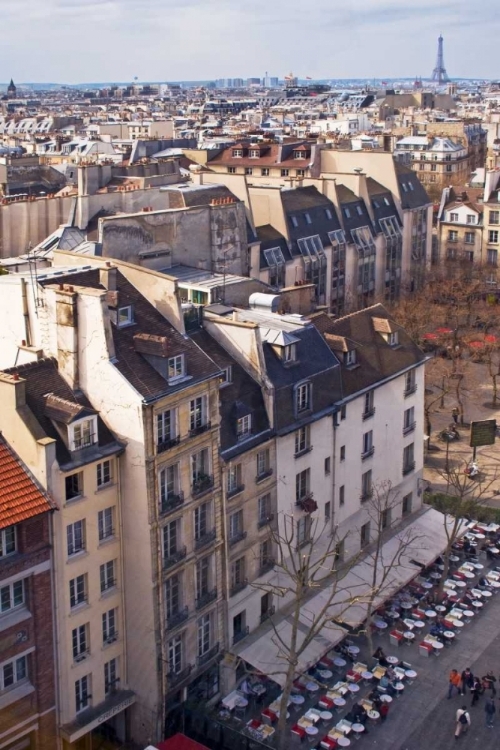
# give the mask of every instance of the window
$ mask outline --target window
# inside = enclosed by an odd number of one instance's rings
[[[370,521],[361,526],[360,539],[360,543],[361,549],[365,547],[369,544],[370,540]]]
[[[391,523],[391,508],[386,508],[382,510],[381,519],[381,529],[384,530],[390,527]]]
[[[16,550],[16,526],[10,526],[0,530],[0,558],[6,557],[8,555],[13,554]]]
[[[288,177],[289,175],[289,169],[281,169],[281,177]]]
[[[67,502],[78,498],[83,495],[83,473],[79,472],[65,477],[65,498]]]
[[[309,468],[296,474],[296,502],[300,502],[300,501],[308,496],[310,491],[310,470]]]
[[[489,212],[489,216],[488,223],[491,224],[495,225],[500,223],[500,211],[496,210],[490,210]]]
[[[387,197],[383,197],[385,198],[383,199],[386,206],[390,206],[390,202],[388,198]]]
[[[344,461],[346,456],[346,446],[344,445],[340,447],[340,461]]]
[[[363,215],[363,211],[361,206],[359,205],[357,205],[356,208],[358,215],[361,216]]]
[[[169,383],[174,382],[178,379],[185,377],[185,357],[182,353],[181,355],[177,355],[168,359],[167,370],[167,375]]]
[[[341,420],[345,420],[346,418],[346,406],[345,404],[341,406],[340,415]]]
[[[89,626],[87,623],[72,630],[72,651],[74,660],[79,661],[89,654],[88,632]]]
[[[331,471],[331,459],[330,457],[326,457],[324,460],[324,469],[325,475],[330,475]]]
[[[403,497],[402,502],[402,516],[404,517],[410,514],[412,510],[412,493],[410,493]]]
[[[425,169],[425,164],[421,163],[419,165],[419,169],[420,171],[424,171]]]
[[[295,344],[288,344],[282,348],[283,353],[282,358],[284,362],[292,362],[296,360],[296,349]]]
[[[258,451],[256,459],[257,465],[257,479],[264,477],[270,473],[270,453],[268,448],[262,451]]]
[[[411,408],[405,410],[404,415],[403,434],[407,434],[415,429],[415,411],[414,407],[409,407]]]
[[[299,455],[303,453],[308,451],[311,447],[310,442],[310,427],[308,425],[298,429],[295,434],[295,455]]]
[[[305,170],[303,169],[297,169],[296,172],[296,177],[304,177],[305,175]]]
[[[350,218],[351,216],[350,210],[348,208],[344,208],[344,214],[346,218]]]
[[[458,240],[458,231],[456,230],[449,230],[448,233],[448,241],[451,242],[457,242]]]
[[[85,550],[85,520],[80,520],[67,526],[67,554],[70,556],[77,554]]]
[[[453,165],[449,164],[447,165],[446,166],[446,172],[452,172],[453,170]]]
[[[87,599],[87,585],[86,574],[77,576],[76,578],[70,580],[69,584],[70,596],[70,607],[73,608],[81,604],[86,603]]]
[[[296,216],[292,215],[290,218],[292,225],[294,228],[298,228],[298,220]]]
[[[239,158],[243,157],[243,150],[241,149],[233,149],[232,154],[233,157],[235,158]]]
[[[90,692],[90,675],[88,675],[83,677],[75,682],[75,696],[76,712],[78,713],[90,706],[90,701],[91,697]]]
[[[270,567],[274,566],[274,559],[272,553],[272,542],[268,539],[260,544],[259,551],[259,565],[261,571],[269,570]]]
[[[375,413],[374,402],[374,395],[375,391],[372,390],[365,393],[364,400],[364,404],[363,419],[366,419],[370,417]]]
[[[466,223],[469,224],[476,224],[476,216],[474,215],[467,215]]]
[[[107,460],[97,464],[96,470],[97,474],[97,487],[100,488],[105,486],[111,483],[111,460]]]
[[[229,542],[237,540],[243,535],[243,522],[244,520],[243,515],[243,511],[239,510],[229,516]]]
[[[240,490],[243,489],[242,484],[242,469],[241,464],[237,464],[229,467],[227,473],[227,491],[228,495],[234,494]]]
[[[168,667],[170,676],[178,674],[182,671],[183,655],[183,635],[179,635],[168,641]]]
[[[115,567],[115,561],[113,560],[100,565],[100,588],[101,594],[108,590],[116,586]]]
[[[166,616],[168,620],[179,614],[182,606],[181,601],[181,582],[180,575],[177,574],[172,576],[165,581],[165,598]]]
[[[464,251],[463,254],[463,259],[468,262],[472,263],[474,259],[474,255],[473,251]]]
[[[114,536],[114,507],[110,507],[98,512],[98,533],[99,541],[102,541]]]
[[[344,352],[343,360],[346,367],[353,367],[356,363],[356,350],[348,350],[350,351]]]
[[[157,445],[160,449],[169,447],[172,441],[174,441],[176,437],[176,409],[170,409],[156,415],[156,439]]]
[[[327,209],[326,207],[325,212],[326,217],[328,220],[332,220],[333,216],[331,211],[328,207]]]
[[[205,655],[210,650],[211,642],[211,614],[207,613],[198,620],[198,656],[200,657]]]
[[[0,612],[4,613],[21,606],[25,603],[25,587],[24,580],[20,580],[8,585],[0,587]]]
[[[134,319],[133,310],[132,306],[125,306],[118,309],[118,315],[117,319],[119,327],[123,327],[128,325],[132,325],[134,323]]]
[[[309,213],[305,212],[304,215],[305,222],[308,226],[309,225],[313,222],[312,221]]]
[[[465,232],[465,243],[468,244],[474,244],[475,242],[475,232],[471,231],[467,232]]]
[[[72,444],[70,449],[74,451],[79,450],[94,444],[97,438],[97,420],[95,416],[90,419],[83,420],[71,426],[70,433]]]
[[[393,346],[398,346],[399,342],[399,338],[397,330],[388,334],[388,338],[387,340],[389,345],[395,347]]]
[[[268,523],[271,519],[271,495],[268,493],[258,499],[258,525],[262,526]]]
[[[498,262],[498,251],[495,249],[488,249],[487,252],[487,261],[488,265],[497,267]]]
[[[194,492],[200,492],[212,486],[212,481],[210,475],[210,461],[208,449],[204,449],[191,456],[191,469]]]
[[[250,159],[251,158],[260,158],[260,149],[251,149],[249,152]]]
[[[199,599],[209,593],[211,584],[211,575],[212,571],[211,560],[211,555],[204,557],[196,563],[196,597]]]
[[[361,501],[368,500],[372,495],[372,472],[373,471],[369,470],[362,474],[361,481]]]
[[[251,167],[245,167],[244,171],[245,175],[251,176],[253,173],[253,168]]]
[[[269,176],[270,172],[269,168],[262,168],[261,171],[261,175],[264,176]]]
[[[235,174],[236,172],[236,168],[231,166],[227,168],[227,172],[230,174]]]
[[[298,386],[296,390],[296,408],[297,412],[305,411],[311,408],[311,387],[309,383],[305,383]]]
[[[159,474],[159,481],[160,503],[163,506],[167,505],[172,502],[176,502],[180,498],[179,483],[179,464],[173,464],[162,469]]]
[[[180,519],[177,519],[165,525],[162,530],[163,552],[164,559],[168,559],[177,554],[179,550],[180,536]]]
[[[345,502],[345,487],[346,486],[342,485],[339,488],[339,505],[340,507],[344,506]]]
[[[310,532],[311,526],[310,519],[309,515],[300,518],[297,522],[297,545],[299,548],[309,542],[310,538]]]
[[[371,430],[363,434],[362,453],[362,459],[366,458],[372,455],[374,451],[373,442],[373,431]]]
[[[244,587],[246,583],[245,574],[245,557],[240,557],[231,564],[231,573],[230,571],[231,578],[230,582],[231,590],[235,593],[240,590]]]
[[[416,390],[416,383],[415,370],[411,370],[405,374],[405,382],[404,395],[407,396],[415,392]]]
[[[431,163],[431,170],[432,172],[436,172],[437,170],[437,165],[433,163],[432,165]],[[434,180],[436,179],[432,180],[432,177],[431,176],[431,181],[436,181]]]
[[[210,516],[211,504],[208,502],[203,503],[194,510],[194,526],[195,540],[200,540],[209,532]]]
[[[206,396],[201,396],[190,401],[190,430],[192,433],[197,431],[207,425],[207,400]]]
[[[415,468],[414,453],[414,444],[412,443],[405,447],[403,453],[403,474],[407,474],[411,472]]]
[[[230,365],[224,369],[220,377],[219,383],[219,387],[222,388],[232,383],[232,365]]]
[[[104,677],[105,695],[108,695],[116,689],[116,684],[119,680],[118,673],[118,660],[114,658],[104,664]]]
[[[325,523],[329,521],[331,517],[331,505],[330,501],[329,501],[325,503]]]
[[[103,645],[108,644],[114,642],[117,638],[116,621],[117,623],[117,612],[116,608],[114,608],[102,614],[102,635]]]
[[[499,231],[497,230],[489,230],[488,235],[488,243],[498,244]]]
[[[237,436],[239,441],[247,439],[251,435],[252,429],[252,416],[253,415],[249,414],[242,417],[237,420]]]
[[[27,679],[28,677],[28,671],[27,656],[20,656],[2,664],[0,667],[0,691],[2,691],[10,688],[17,683]]]

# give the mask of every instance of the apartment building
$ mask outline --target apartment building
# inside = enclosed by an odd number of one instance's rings
[[[208,161],[206,166],[213,172],[220,174],[234,174],[245,175],[252,183],[255,177],[259,183],[269,178],[279,180],[284,184],[289,184],[295,179],[319,176],[321,144],[306,140],[298,141],[289,140],[279,144],[264,141],[255,143],[245,140],[234,144],[223,150]],[[192,158],[196,158],[196,152],[192,152]]]
[[[52,602],[54,593],[53,580],[51,573],[51,546],[50,517],[56,509],[56,505],[4,439],[0,437],[0,713],[0,745],[6,750],[52,750],[56,745],[56,671],[54,662],[55,640]]]
[[[397,141],[395,145],[395,154],[411,154],[412,164],[412,169],[417,172],[420,180],[424,185],[432,186],[439,189],[451,184],[460,185],[467,181],[470,170],[470,161],[467,147],[448,138],[434,138],[427,136],[408,136]]]
[[[79,391],[76,379],[71,384],[61,376],[56,359],[44,358],[3,372],[0,376],[3,408],[0,418],[2,432],[57,504],[58,511],[52,517],[52,530],[54,581],[54,613],[57,647],[55,670],[58,710],[57,744],[53,737],[54,746],[89,750],[92,746],[92,734],[124,740],[128,737],[128,709],[134,700],[134,694],[128,690],[125,657],[124,592],[119,467],[119,458],[124,446],[114,437],[90,403]],[[66,297],[59,301],[57,314],[68,322],[73,313]],[[60,344],[69,327],[58,331]]]

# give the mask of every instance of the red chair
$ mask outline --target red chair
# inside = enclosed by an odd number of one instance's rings
[[[327,735],[320,741],[320,747],[325,749],[323,750],[333,750],[338,747],[337,741],[331,738]]]
[[[262,718],[264,722],[265,723],[269,724],[273,724],[277,722],[278,718],[276,714],[268,708],[265,708],[261,713]]]
[[[305,738],[306,734],[305,729],[304,729],[297,724],[291,728],[291,733],[297,736],[302,740]]]
[[[318,703],[319,707],[320,707],[326,710],[330,710],[334,707],[334,703],[332,699],[331,699],[326,696],[322,696],[319,700]]]
[[[261,723],[260,721],[256,719],[252,719],[247,725],[250,729],[258,730],[261,725]]]
[[[362,678],[360,673],[350,670],[346,673],[346,677],[347,681],[356,683],[360,682]]]
[[[325,669],[331,669],[335,666],[333,660],[328,657],[323,657],[319,663],[319,667],[320,666]]]
[[[297,680],[293,683],[293,687],[296,692],[301,692],[299,693],[305,692],[305,688],[306,689],[304,684],[298,680]]]

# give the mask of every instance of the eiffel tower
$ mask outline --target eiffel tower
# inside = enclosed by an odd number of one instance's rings
[[[447,82],[450,80],[446,71],[444,63],[443,46],[443,37],[440,35],[438,39],[438,49],[436,65],[433,71],[432,76],[432,80],[440,84]]]

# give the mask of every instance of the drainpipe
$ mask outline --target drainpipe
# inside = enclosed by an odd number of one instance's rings
[[[21,280],[22,304],[24,322],[25,334],[25,338],[27,346],[32,346],[32,340],[30,322],[28,305],[27,300],[27,296],[26,281],[23,277]]]
[[[53,520],[55,511],[50,514],[49,523],[49,540],[51,559],[50,571],[51,585],[51,594],[53,618],[53,653],[55,681],[56,721],[58,729],[61,725],[61,679],[59,655],[60,651],[59,626],[59,613],[58,598],[56,593],[55,576],[55,560],[54,539]],[[57,747],[61,748],[61,740],[59,732],[57,730]]]
[[[333,537],[334,533],[336,513],[335,509],[336,477],[336,450],[338,419],[338,412],[334,412],[332,416],[333,430],[333,446],[332,469],[332,498],[330,520],[330,533]]]
[[[125,584],[124,546],[122,506],[122,500],[121,489],[122,485],[121,478],[122,455],[117,458],[117,472],[116,476],[118,501],[118,518],[120,546],[120,565],[122,573],[122,602],[121,606],[122,610],[121,619],[121,626],[123,641],[122,651],[123,655],[123,672],[122,685],[125,684],[128,686],[128,669],[127,646],[126,627],[125,625],[126,619],[125,615],[126,611],[126,594],[127,588]],[[125,722],[125,732],[128,732],[127,722]]]

